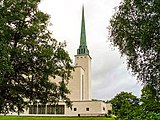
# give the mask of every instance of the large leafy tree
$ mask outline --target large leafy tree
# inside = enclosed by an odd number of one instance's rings
[[[111,43],[120,50],[121,55],[126,55],[127,59],[128,66],[132,71],[134,75],[136,75],[138,80],[142,81],[143,84],[151,86],[154,93],[157,97],[156,98],[159,102],[160,94],[160,6],[160,0],[123,0],[118,8],[116,12],[111,19],[109,29],[110,33],[109,35]]]
[[[57,103],[60,99],[66,101],[64,102],[70,103],[67,95],[69,92],[66,87],[67,81],[73,68],[71,65],[71,60],[68,54],[64,49],[66,43],[60,43],[51,37],[51,33],[46,29],[49,24],[49,15],[45,14],[38,9],[38,5],[40,2],[40,0],[0,0],[0,113],[7,113],[10,111],[19,112],[23,111],[24,107],[30,103],[37,101],[37,100],[44,104],[49,101],[50,102]],[[59,75],[62,79],[57,85],[54,80],[50,81],[49,78],[54,78]]]
[[[108,102],[111,102],[112,104],[113,115],[114,114],[119,118],[117,119],[128,120],[159,120],[160,116],[159,111],[160,113],[160,106],[159,102],[157,102],[155,97],[152,92],[151,88],[149,86],[145,86],[142,90],[142,94],[140,99],[135,96],[131,93],[126,92],[122,92],[118,94],[112,99]]]
[[[152,91],[155,91],[151,89],[153,88],[149,86],[144,86],[142,90],[142,92],[140,100],[139,106],[138,108],[134,110],[133,116],[133,120],[159,120],[160,118],[160,102],[158,102],[155,95],[153,94],[156,93]]]
[[[134,113],[135,109],[137,109],[139,105],[139,99],[131,93],[126,92],[122,92],[118,94],[110,101],[112,104],[113,110],[113,114],[114,114],[118,117],[122,119],[132,119],[133,116],[131,115]]]
[[[158,101],[157,100],[155,95],[153,94],[155,93],[153,89],[152,91],[152,87],[148,86],[144,86],[143,90],[142,88],[142,93],[140,101],[141,101],[141,107],[143,111],[149,112],[160,113],[160,102]]]

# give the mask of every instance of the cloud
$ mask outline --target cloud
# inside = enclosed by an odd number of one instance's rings
[[[123,58],[120,59],[120,55],[115,55],[119,53],[116,53],[104,56],[103,55],[103,60],[98,62],[94,62],[96,63],[94,64],[98,66],[94,66],[92,78],[92,86],[93,98],[106,100],[109,99],[113,98],[116,94],[121,92],[122,91],[132,92],[135,95],[139,97],[140,97],[141,92],[140,92],[142,87],[136,80],[136,78],[130,75],[132,74],[127,71],[127,65],[126,67],[125,59]],[[102,65],[99,65],[100,64]]]

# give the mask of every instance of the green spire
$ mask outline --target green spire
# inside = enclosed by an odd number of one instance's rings
[[[89,54],[89,51],[87,47],[86,38],[85,26],[85,22],[84,11],[84,5],[82,8],[82,17],[81,26],[81,30],[80,43],[79,49],[77,49],[77,54]]]

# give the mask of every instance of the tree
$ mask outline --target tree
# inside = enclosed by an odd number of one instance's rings
[[[158,101],[157,100],[154,94],[156,92],[152,92],[155,91],[151,89],[153,88],[149,86],[144,86],[142,90],[142,93],[140,101],[141,102],[141,106],[143,110],[144,111],[158,113],[160,113],[160,102]]]
[[[132,119],[132,115],[139,105],[139,99],[135,96],[131,94],[133,93],[124,92],[122,92],[118,94],[110,101],[112,103],[113,111],[113,112],[118,118],[127,119]]]
[[[152,87],[148,86],[144,86],[142,90],[142,92],[141,97],[139,102],[139,106],[138,108],[134,110],[133,115],[133,120],[159,120],[160,118],[160,104],[157,100],[156,97],[153,92]]]
[[[142,90],[142,94],[140,99],[139,99],[131,93],[126,92],[122,92],[118,94],[110,101],[112,104],[113,110],[113,114],[115,114],[118,118],[119,119],[126,120],[130,119],[128,120],[159,120],[160,116],[160,106],[159,102],[156,101],[155,96],[153,96],[151,88],[147,86],[145,86]]]
[[[67,81],[70,77],[73,68],[71,64],[72,62],[68,54],[65,50],[65,43],[61,43],[57,41],[51,37],[51,32],[46,29],[49,24],[49,15],[45,14],[38,9],[38,5],[40,2],[40,0],[0,0],[0,62],[0,113],[7,113],[11,111],[20,113],[29,103],[33,103],[38,100],[42,103],[50,102],[57,103],[60,99],[63,100],[70,105],[70,101],[67,95],[69,91],[66,87]],[[49,77],[55,78],[57,76],[63,77],[59,84],[57,84],[54,82],[49,81]]]
[[[125,0],[119,5],[118,9],[111,19],[110,22],[109,30],[110,32],[109,37],[111,42],[116,48],[117,46],[119,50],[122,55],[126,55],[127,59],[128,69],[129,67],[132,71],[135,76],[136,75],[138,80],[141,81],[145,85],[150,85],[155,92],[156,98],[159,102],[160,98],[160,20],[160,1],[158,0]]]
[[[134,116],[132,120],[159,120],[160,118],[160,113],[148,112],[141,110],[140,111],[139,110],[135,116]]]

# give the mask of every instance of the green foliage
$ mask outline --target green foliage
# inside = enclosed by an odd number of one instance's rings
[[[24,107],[30,103],[34,102],[38,100],[42,103],[45,103],[49,101],[56,104],[60,99],[66,101],[70,106],[70,102],[66,95],[66,94],[70,93],[66,87],[67,81],[70,77],[70,74],[73,69],[71,65],[72,62],[68,54],[64,49],[66,45],[64,43],[60,43],[51,37],[51,33],[46,29],[49,24],[49,16],[38,10],[38,5],[41,0],[0,0],[0,46],[0,94],[0,112],[5,114],[9,112],[18,112],[18,114],[23,111]],[[49,77],[55,78],[57,76],[62,77],[63,84],[58,84],[48,81]]]
[[[126,119],[132,119],[132,114],[135,109],[137,109],[139,101],[137,97],[133,95],[131,94],[133,93],[122,92],[118,94],[110,101],[112,104],[113,114],[115,114],[118,118],[122,118],[123,120]]]
[[[128,68],[132,69],[133,74],[137,76],[137,79],[141,81],[145,85],[150,85],[155,91],[156,98],[159,102],[160,98],[160,20],[160,0],[123,0],[118,8],[118,9],[111,19],[109,28],[110,34],[109,33],[110,40],[116,48],[117,46],[119,50],[122,55],[126,55],[127,57]]]
[[[128,68],[132,70],[133,74],[137,76],[137,79],[143,83],[144,87],[142,90],[142,94],[139,102],[137,107],[130,108],[134,111],[130,112],[129,116],[134,120],[159,120],[160,106],[160,20],[160,0],[123,0],[118,8],[118,9],[111,19],[109,28],[110,34],[109,33],[110,40],[113,45],[118,48],[121,54],[126,56],[127,60]],[[122,113],[120,108],[117,108],[117,113]],[[124,113],[129,111],[127,109],[123,109]],[[127,114],[124,115],[127,116]]]
[[[156,113],[160,113],[160,102],[158,101],[157,100],[155,95],[153,94],[155,93],[153,89],[151,88],[153,87],[148,86],[144,86],[143,90],[142,88],[142,93],[140,101],[141,105],[140,103],[142,109],[144,110],[142,111],[152,112]]]
[[[113,110],[113,114],[115,114],[118,118],[120,120],[131,120],[129,119],[136,120],[159,120],[160,118],[160,104],[155,97],[152,92],[151,87],[147,86],[145,86],[142,90],[142,94],[140,99],[137,99],[136,96],[132,95],[131,93],[123,92],[122,92],[118,94],[110,101],[112,104]]]
[[[143,111],[138,111],[141,113],[138,114],[137,112],[137,116],[135,116],[134,115],[133,120],[159,120],[160,118],[160,113],[149,112]]]

